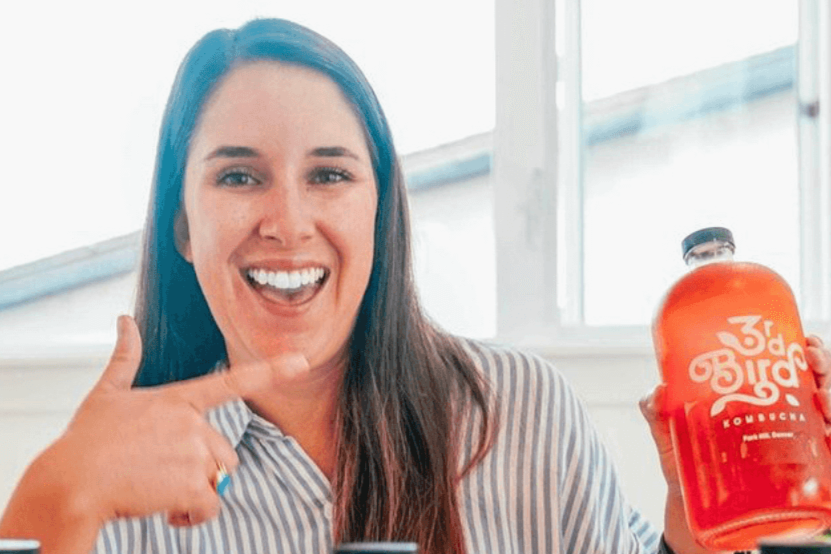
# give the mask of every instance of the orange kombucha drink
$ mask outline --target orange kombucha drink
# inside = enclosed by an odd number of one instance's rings
[[[805,359],[805,340],[794,297],[787,283],[776,273],[762,265],[732,261],[733,237],[726,228],[705,228],[684,240],[684,253],[691,270],[668,291],[653,322],[653,339],[663,381],[667,384],[667,406],[688,521],[697,541],[711,550],[749,550],[757,547],[759,538],[784,535],[810,535],[831,527],[831,453],[825,440],[823,419],[815,403],[816,383]]]

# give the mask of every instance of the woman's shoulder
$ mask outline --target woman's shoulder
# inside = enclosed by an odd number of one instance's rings
[[[459,344],[469,357],[480,374],[498,391],[508,388],[513,389],[519,384],[526,385],[535,388],[541,387],[550,388],[568,387],[562,375],[553,363],[538,354],[520,349],[511,345],[485,340],[455,337]]]

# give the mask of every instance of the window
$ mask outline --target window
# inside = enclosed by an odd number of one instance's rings
[[[271,0],[224,1],[220,0],[116,2],[78,0],[73,2],[5,3],[0,14],[8,22],[0,39],[0,60],[4,69],[4,100],[0,107],[6,163],[4,167],[5,192],[0,211],[0,270],[137,231],[143,224],[161,116],[179,63],[192,43],[212,28],[236,27],[255,17],[283,17],[308,26],[336,42],[357,61],[376,90],[392,126],[399,151],[407,153],[493,129],[493,3],[476,0],[428,0],[401,4],[380,0],[275,2]]]
[[[581,129],[582,174],[583,238],[583,322],[588,325],[641,325],[648,322],[664,291],[685,269],[680,256],[680,239],[698,228],[720,224],[732,229],[737,243],[737,259],[755,260],[777,269],[795,288],[799,287],[799,220],[795,62],[799,6],[795,3],[738,1],[726,3],[713,0],[677,6],[654,0],[638,0],[624,4],[582,0],[581,74],[583,97]]]
[[[521,14],[497,3],[497,99],[495,158],[499,334],[546,342],[554,335],[565,342],[603,335],[647,339],[646,330],[662,295],[685,270],[679,246],[684,235],[704,226],[721,225],[732,229],[737,242],[737,258],[756,261],[774,268],[793,286],[806,319],[828,319],[827,220],[831,219],[817,142],[823,128],[812,107],[823,90],[806,77],[822,66],[823,47],[818,40],[826,6],[813,1],[797,3],[710,0],[684,6],[652,0],[618,3],[585,0],[581,2],[531,3]],[[519,69],[512,65],[518,47],[530,61]],[[526,46],[522,47],[510,29],[524,26]]]

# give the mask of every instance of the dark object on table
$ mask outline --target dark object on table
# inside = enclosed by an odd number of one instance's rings
[[[388,542],[363,542],[359,543],[345,543],[336,547],[334,554],[419,554],[418,545],[414,543]]]
[[[764,542],[760,544],[760,554],[831,554],[831,543],[818,541],[798,542],[787,542],[789,541],[775,542]]]

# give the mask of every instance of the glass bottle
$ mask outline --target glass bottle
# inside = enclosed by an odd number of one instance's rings
[[[825,440],[824,421],[814,402],[816,383],[805,359],[805,340],[794,297],[787,283],[775,272],[759,264],[733,261],[735,243],[729,230],[718,227],[699,230],[685,238],[681,247],[690,270],[667,292],[653,322],[653,339],[662,377],[667,386],[666,399],[672,437],[689,525],[698,542],[711,550],[746,550],[755,548],[761,537],[795,534],[812,535],[831,526],[831,454]]]

